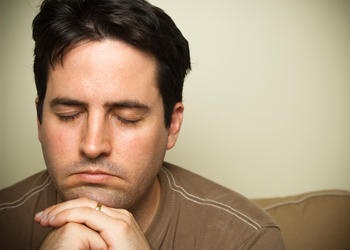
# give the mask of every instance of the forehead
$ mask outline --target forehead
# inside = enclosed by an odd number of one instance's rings
[[[127,43],[117,40],[106,39],[101,41],[86,42],[72,48],[64,55],[61,62],[52,67],[49,72],[47,91],[48,96],[53,93],[67,94],[72,93],[76,95],[85,94],[97,96],[99,95],[108,96],[112,94],[116,97],[119,95],[134,96],[140,98],[145,95],[158,93],[157,80],[157,63],[155,58],[149,54],[135,48]]]

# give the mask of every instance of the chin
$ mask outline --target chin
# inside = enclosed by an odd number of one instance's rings
[[[122,209],[129,209],[133,205],[129,195],[125,192],[114,190],[109,190],[104,188],[98,187],[83,186],[74,188],[61,193],[60,197],[65,201],[81,198],[87,198],[101,203],[105,206]]]

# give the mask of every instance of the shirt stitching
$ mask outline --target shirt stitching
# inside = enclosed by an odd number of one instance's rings
[[[0,211],[7,209],[16,208],[22,205],[32,197],[43,190],[49,185],[50,185],[51,181],[50,177],[48,176],[42,184],[33,188],[16,200],[12,202],[9,202],[0,204]]]
[[[168,169],[164,168],[162,168],[162,170],[165,174],[166,176],[171,189],[176,192],[178,193],[186,199],[195,203],[202,205],[211,206],[217,208],[230,214],[234,216],[250,226],[256,230],[263,227],[261,225],[254,220],[243,213],[226,204],[224,204],[214,200],[206,199],[197,196],[190,193],[181,186],[177,184],[173,175]]]

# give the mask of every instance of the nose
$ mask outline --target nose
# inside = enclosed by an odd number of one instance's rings
[[[91,159],[95,159],[103,156],[107,156],[111,153],[112,147],[110,139],[109,132],[108,124],[102,116],[96,114],[94,115],[89,115],[83,129],[81,137],[80,148],[80,152],[86,157]]]

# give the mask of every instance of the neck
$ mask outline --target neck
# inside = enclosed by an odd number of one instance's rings
[[[159,205],[160,199],[160,183],[158,177],[157,177],[154,182],[146,193],[145,195],[139,203],[139,204],[143,204],[140,206],[136,206],[132,211],[135,218],[144,233],[145,232],[151,224],[156,214]]]

